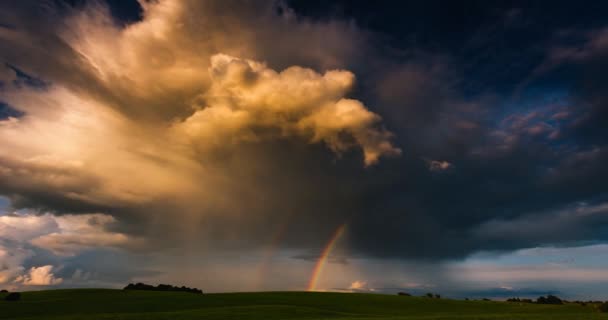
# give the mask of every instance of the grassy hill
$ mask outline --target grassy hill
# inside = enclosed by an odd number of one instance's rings
[[[464,301],[369,294],[287,292],[205,294],[201,295],[178,292],[127,291],[104,289],[73,289],[69,290],[54,290],[22,293],[22,300],[17,302],[0,301],[0,319],[134,319],[165,319],[169,320],[190,319],[354,319],[428,319],[608,319],[608,314],[600,314],[591,306],[583,307],[575,304],[561,305],[538,305],[485,301]]]

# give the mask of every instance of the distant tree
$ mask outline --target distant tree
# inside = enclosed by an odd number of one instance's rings
[[[608,313],[608,302],[602,302],[604,303],[600,304],[598,308],[600,312],[607,313]]]
[[[4,299],[4,300],[9,301],[19,301],[21,298],[21,294],[17,292],[11,292],[13,293],[9,293]]]
[[[547,298],[547,302],[550,304],[563,304],[565,301],[561,299],[556,296],[552,295],[548,295]]]
[[[428,293],[425,295],[429,298],[433,298],[434,295],[432,293]]]
[[[2,289],[4,290],[0,290],[0,293],[8,293],[8,290]]]
[[[532,303],[534,302],[530,299],[511,298],[510,298],[505,301],[510,302],[527,303]]]
[[[138,283],[134,284],[130,283],[123,289],[126,290],[149,290],[151,291],[155,289],[155,287],[151,285],[149,285],[142,283]]]
[[[134,284],[130,283],[122,290],[134,290],[157,291],[163,291],[184,292],[188,292],[192,293],[203,294],[203,291],[199,289],[186,287],[184,286],[180,287],[164,284],[160,284],[155,287],[154,286],[142,283],[138,283]]]
[[[437,299],[440,299],[441,297],[441,295],[440,294],[436,294],[433,296]]]
[[[563,304],[563,301],[559,298],[556,296],[552,295],[548,295],[547,297],[542,296],[537,299],[536,303],[539,304],[550,304],[559,305]]]
[[[491,300],[487,298],[483,298],[482,301],[491,301]]]
[[[468,301],[469,301],[469,298],[466,298],[463,300]]]
[[[404,292],[398,292],[397,294],[400,296],[411,296],[411,294]]]

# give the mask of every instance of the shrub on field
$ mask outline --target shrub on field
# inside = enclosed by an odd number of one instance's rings
[[[185,287],[185,286],[180,287],[164,284],[160,284],[155,287],[154,286],[142,283],[138,283],[134,284],[130,283],[123,290],[133,290],[156,291],[160,291],[187,292],[201,294],[204,292],[201,289]]]
[[[563,304],[563,301],[559,298],[553,295],[549,295],[546,297],[542,296],[537,299],[537,303],[540,304],[552,304],[559,305]]]
[[[17,292],[11,292],[13,293],[9,293],[4,299],[4,300],[9,301],[19,301],[21,298],[21,294]]]

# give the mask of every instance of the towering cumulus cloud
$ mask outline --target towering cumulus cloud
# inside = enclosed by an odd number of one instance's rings
[[[360,101],[343,98],[353,85],[354,75],[347,71],[331,70],[322,75],[310,69],[294,66],[279,73],[256,61],[241,59],[221,54],[212,56],[210,71],[212,83],[210,90],[201,97],[204,102],[188,119],[175,125],[176,129],[188,136],[198,145],[220,147],[244,141],[258,141],[270,138],[300,136],[313,143],[324,142],[334,151],[339,153],[355,146],[361,147],[366,165],[371,165],[377,162],[381,156],[399,154],[400,150],[391,145],[389,132],[373,128],[381,118],[367,109]]]
[[[0,194],[8,198],[13,209],[22,210],[7,218],[5,227],[0,226],[0,237],[9,239],[14,232],[7,222],[49,222],[54,227],[30,225],[33,236],[3,244],[7,252],[11,246],[24,252],[4,273],[4,281],[29,285],[60,284],[60,278],[53,275],[54,266],[26,263],[40,251],[63,258],[102,248],[140,249],[183,246],[196,243],[200,250],[218,248],[237,239],[253,247],[265,242],[269,221],[289,221],[290,215],[315,216],[302,205],[317,196],[313,189],[299,184],[305,173],[292,174],[291,191],[278,189],[285,174],[279,169],[287,150],[299,150],[301,157],[290,156],[294,166],[316,166],[313,159],[322,158],[329,166],[359,158],[359,170],[375,165],[384,157],[399,155],[401,151],[391,142],[392,134],[382,126],[382,118],[359,101],[348,97],[355,83],[355,74],[342,69],[338,57],[357,43],[347,24],[297,22],[289,11],[277,16],[274,6],[243,2],[237,6],[207,1],[162,1],[142,1],[143,19],[126,26],[119,25],[104,6],[95,2],[76,8],[24,4],[12,9],[12,15],[0,13],[0,60],[0,101],[4,110],[0,119]],[[292,50],[305,42],[333,42],[324,52]],[[268,42],[281,41],[283,48],[269,50]],[[38,18],[19,20],[21,14]],[[286,214],[292,207],[303,212]],[[310,218],[308,228],[317,224]]]

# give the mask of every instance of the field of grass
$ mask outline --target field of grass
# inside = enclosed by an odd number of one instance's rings
[[[177,292],[128,291],[104,289],[73,289],[69,290],[54,290],[22,293],[22,300],[16,302],[0,301],[0,319],[109,319],[115,320],[122,319],[140,320],[147,319],[237,319],[241,320],[254,319],[381,319],[518,319],[608,319],[608,314],[598,313],[593,306],[583,307],[575,304],[559,305],[539,305],[486,301],[466,301],[372,294],[284,292],[207,294],[201,295]]]

